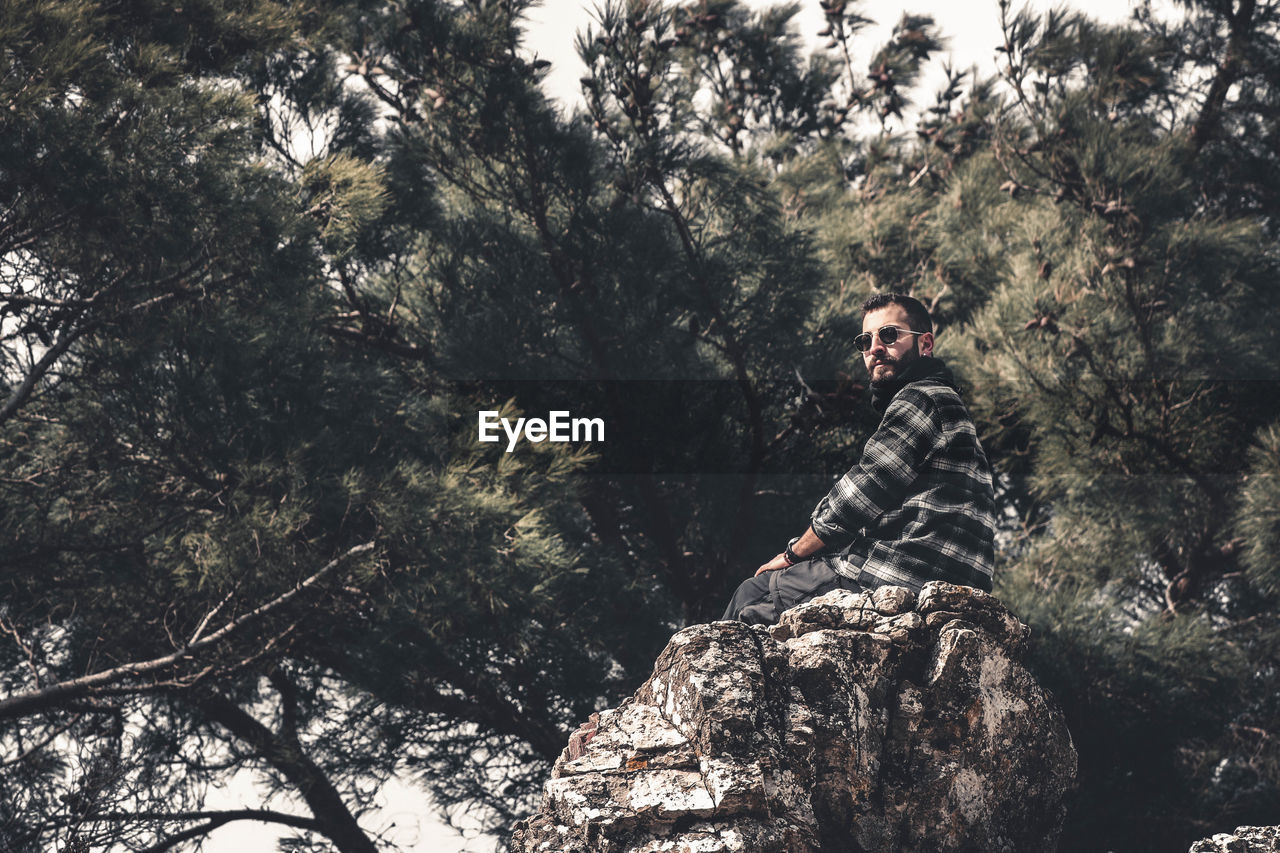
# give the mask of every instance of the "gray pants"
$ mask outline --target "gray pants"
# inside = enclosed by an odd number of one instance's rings
[[[777,621],[783,611],[834,589],[860,591],[865,587],[857,581],[839,574],[832,567],[828,559],[820,558],[801,562],[787,568],[768,572],[744,581],[736,590],[722,616],[722,620],[738,620],[751,624],[771,624]]]

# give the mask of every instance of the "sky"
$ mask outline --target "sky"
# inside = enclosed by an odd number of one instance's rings
[[[983,75],[995,71],[995,47],[1003,41],[999,25],[999,8],[997,0],[863,0],[855,3],[860,14],[877,22],[858,35],[863,54],[869,58],[872,52],[887,40],[893,27],[905,13],[931,15],[949,43],[948,55],[954,68],[963,69],[976,64]],[[575,52],[574,41],[576,33],[594,22],[593,13],[599,4],[590,0],[546,0],[529,15],[528,46],[541,57],[553,62],[543,88],[563,103],[579,102],[579,79],[586,71]],[[1115,23],[1130,18],[1133,0],[1074,0],[1067,2],[1029,1],[1013,0],[1013,10],[1024,8],[1046,10],[1052,7],[1064,7],[1082,11],[1099,21]],[[817,0],[799,0],[801,8],[795,22],[808,45],[813,46],[822,40],[815,35],[826,25]],[[781,0],[744,0],[747,6],[758,8],[781,4]],[[931,91],[930,84],[925,82],[924,89]]]
[[[860,54],[867,57],[888,39],[891,29],[904,13],[932,15],[949,46],[945,54],[953,68],[964,69],[976,65],[981,76],[995,73],[996,46],[1001,43],[998,0],[909,0],[905,3],[882,0],[863,0],[858,6],[859,13],[877,22],[859,35]],[[526,48],[533,54],[552,63],[543,84],[547,93],[570,109],[580,103],[579,79],[586,72],[574,49],[575,34],[592,24],[597,2],[576,0],[546,0],[529,15]],[[383,791],[385,806],[367,828],[383,831],[406,853],[491,853],[493,839],[463,836],[437,818],[424,794],[408,785],[393,781]],[[256,824],[236,823],[212,833],[204,848],[205,853],[265,853],[275,850],[276,831]],[[1053,3],[1044,0],[1014,1],[1014,9],[1026,7],[1042,11],[1054,6],[1079,10],[1102,22],[1118,23],[1130,17],[1134,0],[1077,0]],[[215,794],[206,805],[211,808],[262,807],[251,785],[234,785]],[[800,0],[801,8],[795,24],[808,45],[814,46],[824,23],[818,0]],[[941,81],[940,62],[933,76],[926,76],[921,86],[928,100]],[[773,0],[744,0],[751,7],[774,5]]]

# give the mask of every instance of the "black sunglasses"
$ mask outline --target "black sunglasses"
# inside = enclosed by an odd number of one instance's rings
[[[875,334],[885,346],[892,346],[897,340],[899,334],[910,335],[918,335],[924,333],[905,329],[901,329],[892,325],[886,325],[877,330]],[[866,352],[870,350],[873,344],[872,334],[868,333],[863,333],[856,336],[853,340],[855,348],[860,352]]]

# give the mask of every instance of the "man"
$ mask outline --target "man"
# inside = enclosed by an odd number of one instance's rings
[[[775,622],[784,610],[835,588],[857,590],[886,585],[903,585],[918,592],[926,581],[939,580],[991,590],[995,513],[990,467],[949,369],[933,355],[932,322],[924,305],[910,296],[879,293],[863,303],[863,333],[854,339],[870,375],[873,407],[883,414],[880,426],[867,442],[860,460],[815,507],[807,530],[738,587],[722,618],[764,624]]]

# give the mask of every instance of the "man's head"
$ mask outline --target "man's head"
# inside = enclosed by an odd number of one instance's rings
[[[873,295],[863,303],[863,334],[854,340],[860,350],[873,383],[888,381],[897,377],[905,367],[918,357],[931,355],[934,342],[931,320],[928,311],[922,303],[910,296],[890,293]],[[891,338],[893,343],[887,343],[884,338]]]

